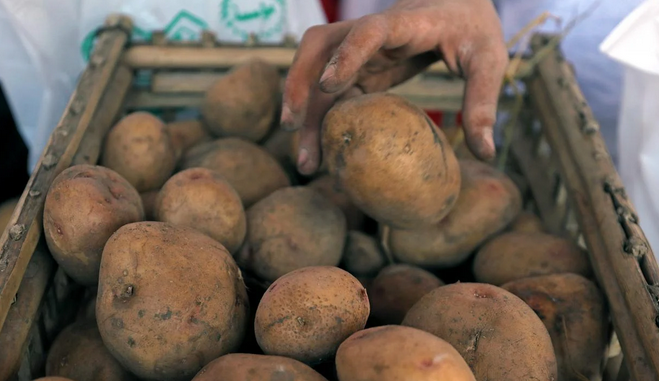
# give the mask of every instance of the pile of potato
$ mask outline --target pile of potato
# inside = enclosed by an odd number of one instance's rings
[[[43,220],[45,237],[52,255],[72,279],[96,292],[96,298],[82,307],[78,319],[57,337],[48,356],[47,377],[80,381],[102,380],[351,381],[452,381],[585,380],[599,377],[608,333],[608,319],[603,297],[593,280],[586,252],[569,240],[547,233],[537,215],[522,211],[522,195],[510,178],[490,165],[456,154],[451,142],[420,109],[400,97],[384,93],[358,96],[336,104],[325,117],[322,133],[324,171],[309,179],[292,171],[296,153],[296,134],[277,129],[281,87],[277,70],[262,61],[251,61],[237,67],[209,89],[198,119],[166,123],[152,114],[137,111],[126,115],[108,132],[99,166],[79,165],[66,169],[55,180],[46,197]]]

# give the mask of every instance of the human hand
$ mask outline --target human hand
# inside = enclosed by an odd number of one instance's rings
[[[321,161],[320,142],[320,128],[325,114],[338,99],[365,93],[383,91],[412,77],[437,60],[443,59],[450,70],[464,77],[466,85],[463,103],[464,127],[467,146],[480,159],[492,159],[495,154],[492,132],[500,89],[508,58],[499,20],[491,0],[398,0],[395,5],[382,13],[370,15],[359,19],[312,27],[304,34],[286,80],[281,120],[283,128],[289,130],[301,129],[297,167],[302,174],[310,174],[316,171]]]

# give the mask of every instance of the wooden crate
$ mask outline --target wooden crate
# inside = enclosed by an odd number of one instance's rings
[[[155,33],[150,43],[130,44],[131,20],[113,15],[99,31],[95,49],[59,124],[54,131],[7,227],[0,237],[0,380],[30,380],[42,375],[46,352],[55,335],[73,318],[88,292],[73,283],[57,266],[48,253],[42,235],[42,214],[45,194],[56,175],[73,164],[97,163],[103,136],[123,112],[135,109],[159,110],[165,113],[181,108],[199,106],[204,90],[232,66],[253,57],[260,57],[278,66],[284,75],[294,56],[294,46],[260,46],[253,40],[251,46],[218,46],[212,34],[205,34],[199,42],[174,44],[165,40],[162,33]],[[606,380],[659,381],[659,268],[606,149],[597,124],[575,81],[574,74],[559,50],[555,50],[519,80],[525,84],[523,110],[511,144],[509,171],[523,189],[526,206],[536,210],[552,232],[570,236],[586,247],[599,284],[606,295],[615,333],[612,346],[603,362]],[[435,64],[425,73],[391,90],[428,109],[459,111],[464,83],[451,75],[443,64]],[[548,36],[536,35],[532,50],[537,51],[551,42]],[[509,109],[515,100],[502,94],[501,110]],[[615,351],[618,341],[622,354]]]

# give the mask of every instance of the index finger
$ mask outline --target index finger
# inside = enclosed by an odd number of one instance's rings
[[[282,128],[289,130],[295,130],[300,128],[305,121],[308,105],[312,90],[318,82],[323,71],[333,52],[350,30],[351,22],[340,22],[336,23],[312,27],[306,31],[300,43],[286,78],[284,89],[281,119]]]

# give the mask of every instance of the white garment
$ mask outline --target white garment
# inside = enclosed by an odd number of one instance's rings
[[[568,60],[574,64],[577,74],[577,78],[586,98],[602,128],[602,132],[612,157],[617,160],[616,129],[621,92],[621,81],[622,71],[619,65],[599,51],[598,46],[617,24],[639,4],[642,0],[599,0],[600,4],[590,16],[579,23],[562,42],[562,48]],[[590,7],[594,0],[495,0],[495,4],[499,12],[506,41],[544,11],[548,11],[554,15],[562,18],[564,26],[573,18]],[[371,12],[376,12],[387,8],[394,0],[343,0],[341,18],[349,19],[360,17]],[[542,30],[548,32],[557,32],[550,20]]]

